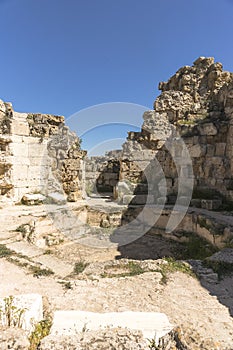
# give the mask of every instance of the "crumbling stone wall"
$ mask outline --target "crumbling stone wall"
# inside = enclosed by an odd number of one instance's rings
[[[104,156],[98,156],[87,158],[85,160],[85,173],[86,191],[88,195],[90,195],[95,192],[100,193],[113,193],[116,186],[119,180],[120,162],[119,158],[121,157],[121,151],[116,150],[109,152]]]
[[[144,167],[142,163],[155,157],[160,163],[166,179],[167,196],[167,202],[174,202],[178,187],[178,175],[192,176],[189,167],[177,168],[174,161],[175,157],[182,157],[182,148],[179,152],[179,142],[178,138],[182,137],[189,151],[192,161],[192,166],[194,177],[194,191],[193,196],[195,205],[210,209],[217,209],[222,201],[233,201],[233,94],[233,73],[223,71],[221,63],[215,63],[213,58],[201,57],[194,62],[193,66],[186,66],[179,69],[175,75],[166,82],[159,83],[159,88],[162,92],[155,101],[153,111],[145,112],[141,132],[137,133],[133,132],[129,133],[128,139],[123,148],[123,155],[120,178],[132,181],[134,176],[136,182],[143,183],[132,162],[136,163],[139,169]],[[155,202],[164,197],[164,177],[158,174],[147,172],[149,183],[158,183],[153,190]],[[173,145],[173,151],[166,149],[169,143]]]
[[[11,140],[9,136],[11,133],[12,111],[12,107],[11,104],[0,101],[0,196],[6,195],[11,190],[13,186],[10,177],[12,164],[9,160],[10,152],[10,147]]]
[[[75,201],[82,198],[86,189],[90,194],[96,186],[98,192],[113,192],[119,182],[125,182],[127,200],[122,202],[128,204],[132,190],[137,196],[138,204],[143,204],[149,198],[150,203],[175,203],[180,177],[184,180],[194,175],[193,205],[209,209],[217,209],[223,202],[233,202],[233,73],[223,71],[221,63],[215,63],[213,58],[200,57],[190,66],[183,67],[166,82],[159,83],[160,94],[155,101],[154,110],[145,112],[141,132],[130,132],[121,152],[113,152],[104,157],[94,157],[85,159],[85,172],[84,165],[85,152],[81,151],[78,137],[70,132],[64,123],[64,117],[44,114],[36,114],[18,113],[13,110],[11,104],[0,101],[0,192],[1,200],[19,201],[25,193],[40,191],[47,195],[50,192],[64,192],[68,200]],[[192,160],[192,166],[180,162],[177,167],[176,160],[184,158],[181,140],[185,142]]]
[[[66,198],[71,201],[75,201],[83,197],[82,162],[86,152],[80,150],[80,140],[75,134],[71,133],[64,123],[64,117],[45,114],[31,114],[15,112],[10,104],[0,101],[0,150],[1,154],[0,163],[0,201],[19,202],[25,194],[39,192],[47,195],[51,192],[63,192]]]

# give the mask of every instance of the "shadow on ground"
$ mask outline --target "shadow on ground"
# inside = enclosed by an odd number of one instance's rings
[[[125,258],[137,260],[146,260],[150,259],[154,260],[165,257],[170,257],[181,260],[188,260],[192,266],[193,261],[202,260],[207,256],[211,256],[213,253],[210,248],[209,254],[200,258],[203,248],[201,245],[197,246],[192,249],[187,251],[187,247],[183,244],[167,238],[159,234],[146,233],[137,239],[125,245],[119,244],[118,250],[121,254],[115,258],[117,259],[121,259]],[[219,280],[211,281],[208,278],[198,276],[201,285],[209,291],[210,295],[216,296],[221,304],[227,307],[231,316],[233,317],[233,274],[220,278]],[[121,222],[122,226],[130,222],[143,210],[144,206],[143,204],[135,206],[135,203],[140,202],[141,195],[147,195],[147,191],[144,182],[143,191],[140,184],[136,186],[134,193],[135,197],[128,205],[127,209],[123,212]],[[118,235],[117,229],[110,235],[110,241],[117,243]],[[111,190],[112,192],[108,194],[109,198],[105,201],[110,201],[114,200],[114,190],[112,186]],[[108,166],[106,166],[105,174],[101,176],[104,178],[109,171]],[[156,227],[153,227],[153,232],[156,233]],[[135,211],[135,215],[132,215],[133,211]],[[140,197],[137,202],[137,196]]]

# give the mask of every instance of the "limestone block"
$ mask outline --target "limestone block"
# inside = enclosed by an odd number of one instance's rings
[[[20,120],[14,120],[11,127],[12,127],[12,133],[15,134],[24,136],[28,136],[29,134],[29,126],[27,122],[28,121]]]
[[[117,173],[105,173],[103,174],[105,179],[107,180],[111,180],[112,179],[117,180],[119,176],[119,174]]]
[[[202,154],[202,148],[200,144],[196,144],[189,148],[189,153],[191,158],[197,158],[201,156]]]
[[[66,159],[65,162],[65,167],[70,169],[71,170],[76,170],[80,168],[80,167],[81,162],[80,159]],[[61,158],[57,157],[59,158],[57,159],[63,159]]]
[[[140,205],[147,204],[153,204],[154,202],[154,196],[152,195],[145,195],[141,194],[143,195],[135,195],[132,200],[132,204]]]
[[[28,154],[29,158],[33,157],[37,157],[39,156],[44,157],[48,154],[47,151],[47,144],[45,143],[41,143],[37,142],[36,144],[35,142],[28,145]]]
[[[13,182],[16,186],[18,182],[18,181],[23,180],[28,180],[28,169],[29,169],[28,165],[20,164],[14,164],[12,168],[12,176]]]
[[[58,192],[51,192],[53,193],[49,193],[47,197],[48,197],[48,198],[49,203],[58,204],[56,205],[61,205],[66,203],[66,199],[64,195]]]
[[[44,179],[48,177],[49,171],[49,167],[47,166],[38,165],[36,166],[32,166],[28,167],[28,178],[31,179]]]
[[[216,145],[215,156],[219,156],[223,157],[225,154],[226,147],[226,143],[216,143]]]
[[[130,203],[133,199],[135,196],[133,195],[123,195],[122,198],[122,204],[126,205],[130,204]]]
[[[34,157],[30,156],[29,158],[29,162],[30,166],[51,166],[52,161],[57,161],[56,158],[51,158],[46,155],[46,154],[42,156],[39,153],[38,155]]]
[[[20,158],[24,157],[24,158],[28,157],[28,144],[20,140],[20,142],[16,141],[15,142],[13,138],[13,141],[10,148],[12,153],[13,153],[14,157],[20,157]]]
[[[189,214],[186,214],[178,226],[178,229],[181,230],[189,232],[195,232],[195,220],[193,216]],[[173,213],[179,217],[180,213],[178,212]]]
[[[204,227],[199,224],[197,224],[196,229],[196,231],[195,231],[198,235],[206,240],[212,244],[215,245],[215,242],[213,234],[210,231],[210,230],[205,227]]]
[[[155,339],[157,344],[161,337],[170,332],[173,327],[170,323],[166,315],[162,313],[146,312],[134,312],[130,311],[126,312],[100,313],[95,313],[83,311],[56,311],[54,314],[53,324],[51,330],[51,335],[55,335],[59,334],[64,336],[69,335],[74,335],[78,332],[81,332],[85,326],[89,330],[96,330],[118,327],[127,328],[133,330],[139,330],[142,332],[144,339]]]
[[[206,149],[206,153],[207,157],[213,157],[215,154],[215,145],[207,144]]]
[[[209,210],[215,210],[219,208],[222,204],[222,200],[221,199],[208,200],[202,199],[201,202],[201,208]]]
[[[33,331],[35,324],[42,320],[43,318],[43,307],[42,296],[38,294],[26,294],[24,295],[19,295],[13,296],[12,303],[12,305],[16,307],[18,309],[23,310],[22,317],[22,329],[24,329],[29,334]],[[3,311],[3,315],[1,317],[1,321],[4,326],[6,324],[7,318],[6,313],[5,315]],[[4,311],[4,307],[5,303],[4,298],[0,298],[0,306]],[[16,315],[16,319],[17,321],[17,317]]]
[[[82,199],[82,193],[79,191],[74,191],[76,192],[72,192],[68,194],[67,199],[68,202],[75,202],[80,199]]]
[[[198,129],[200,133],[200,135],[205,135],[212,136],[217,134],[218,133],[217,129],[213,123],[204,123],[206,124],[202,124],[198,126]]]
[[[28,193],[30,194],[25,194],[22,198],[22,203],[26,205],[33,205],[42,204],[46,198],[46,197],[39,193],[36,194],[32,194]]]

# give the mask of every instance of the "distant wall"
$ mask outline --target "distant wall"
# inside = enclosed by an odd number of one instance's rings
[[[120,153],[116,151],[114,151],[104,156],[99,156],[87,158],[85,160],[85,178],[86,190],[87,194],[96,193],[94,192],[101,193],[113,193],[115,187],[119,180],[120,162],[117,158],[119,157]]]

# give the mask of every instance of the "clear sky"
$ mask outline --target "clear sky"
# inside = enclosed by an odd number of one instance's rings
[[[0,57],[1,77],[0,81],[1,89],[0,98],[6,101],[11,101],[17,111],[39,112],[64,115],[68,117],[80,110],[97,104],[111,102],[126,102],[139,104],[151,108],[158,92],[157,87],[159,81],[167,80],[179,68],[184,65],[190,65],[198,56],[212,56],[223,63],[225,69],[233,72],[233,0],[65,0],[0,0],[1,19],[0,23],[1,53]]]

